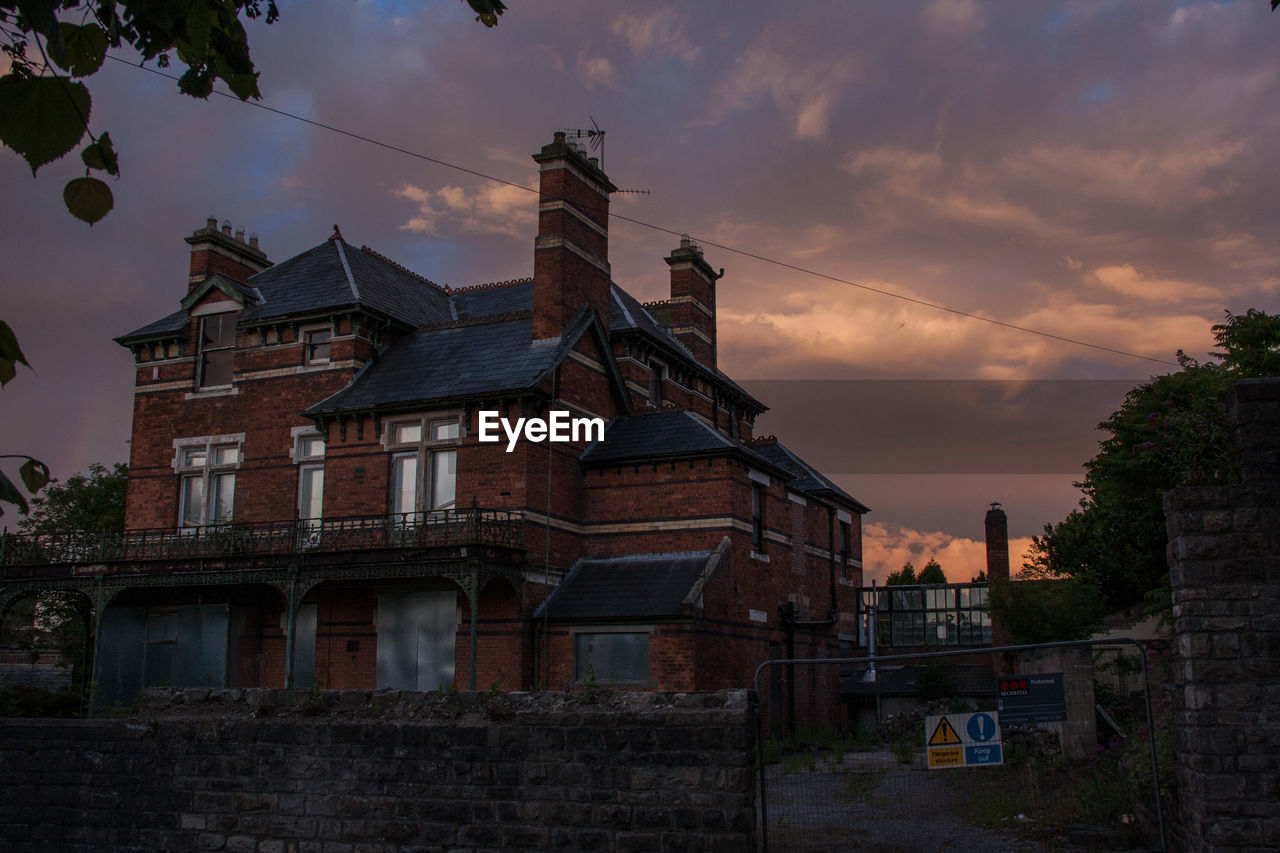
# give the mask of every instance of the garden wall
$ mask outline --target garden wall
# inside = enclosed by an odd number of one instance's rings
[[[1245,380],[1236,385],[1233,411],[1236,441],[1241,451],[1242,481],[1239,485],[1177,489],[1165,496],[1175,623],[1175,750],[1178,803],[1171,829],[1171,848],[1183,851],[1280,851],[1280,624],[1280,379]]]
[[[384,853],[413,850],[692,850],[741,852],[755,847],[754,724],[747,691],[680,694],[580,692],[576,694],[429,694],[396,692],[164,689],[146,691],[140,713],[121,720],[0,720],[0,777],[5,780],[5,807],[0,810],[0,848],[13,851],[220,850],[265,853]]]

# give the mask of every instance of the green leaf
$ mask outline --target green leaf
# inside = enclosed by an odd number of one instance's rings
[[[0,321],[0,388],[15,376],[17,362],[30,367],[30,366],[17,341],[16,337],[8,325],[4,321]]]
[[[190,8],[185,20],[186,40],[190,48],[190,58],[186,60],[190,64],[203,63],[207,59],[210,43],[210,36],[213,19],[211,12],[205,2],[197,0]]]
[[[113,197],[108,185],[96,178],[85,177],[69,181],[64,190],[64,201],[69,211],[75,216],[91,225],[102,219],[113,207]]]
[[[103,170],[114,176],[119,176],[118,158],[112,144],[109,134],[105,132],[99,136],[97,141],[86,147],[82,152],[82,160],[88,168],[93,169]]]
[[[80,26],[66,22],[60,22],[59,27],[66,48],[60,56],[51,56],[55,63],[74,77],[84,77],[92,74],[98,70],[105,60],[107,49],[107,34],[100,26],[92,23]]]
[[[37,460],[29,458],[19,469],[19,474],[28,491],[33,493],[47,485],[50,479],[50,473],[47,465]]]
[[[23,513],[27,512],[28,506],[26,499],[22,494],[1,470],[0,473],[0,504],[5,503],[11,503],[17,505]],[[0,506],[0,515],[3,515],[3,510]]]
[[[20,77],[10,74],[0,77],[0,141],[25,158],[35,174],[38,168],[63,156],[75,147],[86,132],[91,106],[89,91],[83,84],[60,77]]]

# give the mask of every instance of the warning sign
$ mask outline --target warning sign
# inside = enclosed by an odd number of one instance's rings
[[[964,766],[965,762],[963,748],[959,746],[951,747],[936,747],[928,750],[928,764],[931,769],[942,767],[955,767]]]
[[[946,717],[941,717],[927,743],[930,747],[954,745],[960,745],[963,741],[951,725]]]
[[[1000,740],[999,716],[996,712],[953,713],[942,716],[928,716],[925,721],[925,727],[928,767],[932,769],[973,766],[996,765],[1003,763],[1002,747]]]

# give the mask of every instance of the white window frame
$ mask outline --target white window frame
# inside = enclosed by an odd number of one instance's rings
[[[406,522],[411,514],[453,509],[456,505],[456,473],[457,451],[463,433],[460,412],[443,412],[386,421],[384,426],[383,445],[390,452],[389,513]],[[398,503],[397,471],[401,460],[414,459],[413,510],[408,509]],[[441,465],[452,465],[453,498],[448,500],[439,500],[433,493]],[[401,439],[401,430],[405,428],[419,427],[417,439]],[[442,438],[434,438],[439,429],[453,434]]]
[[[323,509],[324,461],[326,448],[323,436],[316,428],[293,428],[294,445],[291,455],[298,468],[297,518],[312,528],[317,528],[322,525]],[[304,483],[307,477],[318,470],[321,515],[309,515],[304,504]]]
[[[244,457],[243,445],[244,433],[198,437],[173,440],[175,455],[171,464],[179,476],[178,529],[188,531],[212,525],[230,523],[234,520],[235,476]],[[219,495],[227,482],[231,483],[231,511],[225,518],[209,518],[210,509],[217,506]],[[188,483],[199,484],[202,505],[197,518],[188,521]],[[230,461],[219,461],[220,451],[234,450],[234,459]],[[201,462],[193,462],[192,457],[198,454],[204,458]]]

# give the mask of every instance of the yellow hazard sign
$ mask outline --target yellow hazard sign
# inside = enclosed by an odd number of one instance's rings
[[[928,741],[928,746],[932,747],[937,746],[941,746],[958,745],[962,743],[962,739],[948,721],[947,717],[942,717],[939,721]]]
[[[962,747],[957,746],[929,748],[928,752],[928,765],[930,769],[942,767],[961,767],[965,765],[965,760]]]

